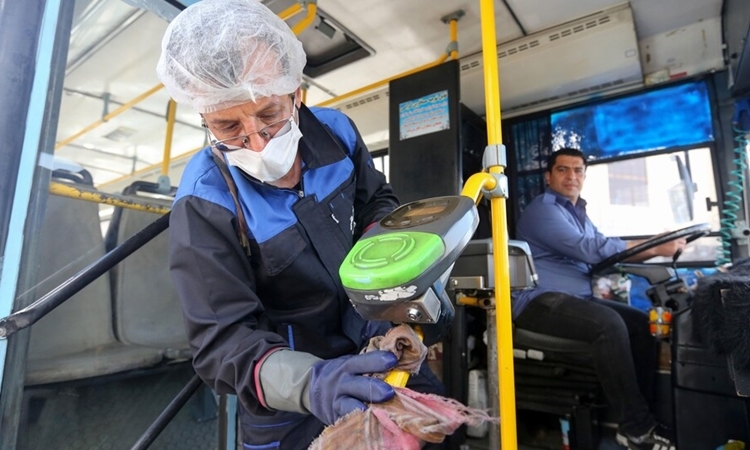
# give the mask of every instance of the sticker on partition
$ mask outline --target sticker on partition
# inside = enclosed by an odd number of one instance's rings
[[[405,140],[414,137],[449,129],[450,127],[450,120],[448,98],[448,90],[443,90],[417,99],[399,103],[399,130],[400,140]]]

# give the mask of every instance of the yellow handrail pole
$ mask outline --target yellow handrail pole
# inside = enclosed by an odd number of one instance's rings
[[[112,194],[101,192],[81,186],[75,186],[64,183],[56,182],[51,182],[49,186],[49,192],[54,195],[82,200],[97,203],[160,214],[164,214],[170,211],[170,207],[157,204],[146,200]]]
[[[94,122],[77,133],[57,143],[54,150],[56,150],[70,143],[114,117],[130,109],[138,103],[164,87],[163,84],[159,84],[108,114],[98,121]],[[315,16],[318,7],[313,3],[308,6],[308,16],[292,30],[298,35],[297,28],[300,27],[299,33],[312,22]],[[165,142],[165,157],[162,163],[161,175],[167,175],[168,172],[169,158],[168,152],[171,147],[172,134],[169,130],[167,136],[167,142]],[[298,3],[283,11],[278,15],[284,20],[288,19],[302,10],[302,5]],[[168,130],[173,128],[174,119],[172,119],[172,125],[168,125]],[[175,102],[170,99],[170,109]]]
[[[516,430],[516,411],[512,333],[509,265],[506,203],[505,198],[492,198],[491,203],[491,214],[493,242],[493,262],[495,270],[495,309],[498,361],[499,394],[501,439],[501,449],[517,449]],[[490,168],[490,173],[503,173],[496,169]]]
[[[390,385],[396,387],[405,387],[407,383],[410,376],[409,372],[400,370],[393,370],[389,372],[384,381]],[[420,341],[423,341],[424,337],[424,333],[419,325],[413,325],[413,328]]]
[[[283,20],[286,20],[295,15],[301,11],[302,11],[302,7],[300,3],[295,3],[284,10],[277,15]]]
[[[306,82],[303,81],[301,84],[301,101],[306,104],[307,95],[310,85]]]
[[[311,2],[307,4],[307,15],[298,23],[292,27],[292,30],[295,35],[299,35],[303,31],[313,22],[316,16],[317,6],[315,2]]]
[[[458,32],[457,23],[465,14],[464,10],[461,9],[440,18],[442,22],[449,25],[450,41],[448,46],[445,51],[448,56],[453,60],[458,60]]]
[[[498,363],[501,448],[505,450],[517,450],[516,427],[516,412],[514,378],[510,288],[506,201],[504,196],[496,195],[491,198],[491,213],[493,244],[493,259],[495,274],[495,308]],[[488,147],[502,145],[500,98],[494,0],[480,0],[480,13],[481,21],[485,90],[486,113],[488,132]],[[489,167],[489,173],[503,175],[504,167],[498,163],[504,163],[505,154]]]
[[[166,177],[168,175],[170,163],[172,142],[175,120],[177,104],[173,99],[170,99],[168,103],[167,118],[167,124],[165,142],[161,171],[161,175]]]
[[[450,43],[457,43],[457,19],[450,19]],[[454,49],[450,51],[450,56],[452,60],[458,60],[458,49]]]
[[[466,196],[478,203],[482,196],[484,190],[492,191],[496,187],[497,181],[491,174],[484,172],[472,174],[470,177],[465,183],[462,190],[461,195]]]
[[[401,78],[436,66],[446,61],[450,57],[457,60],[458,54],[457,49],[451,51],[450,54],[446,51],[435,61],[382,80],[335,97],[322,102],[316,105],[320,107],[326,106],[347,98],[372,90],[388,83],[393,80]],[[450,26],[450,35],[451,43],[457,42],[457,21],[463,14],[462,10],[460,14],[456,14],[455,18],[451,18],[449,22]]]
[[[322,107],[353,96],[369,91],[386,84],[393,80],[407,76],[436,66],[445,62],[448,57],[448,53],[444,53],[439,59],[435,61],[408,71],[371,84],[355,90],[327,100],[316,105]]]
[[[163,84],[159,84],[116,109],[99,120],[91,124],[75,134],[57,143],[54,150],[56,150],[68,144],[114,117],[130,109],[138,103],[163,88]]]

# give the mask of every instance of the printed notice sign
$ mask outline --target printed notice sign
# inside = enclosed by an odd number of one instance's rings
[[[399,104],[399,126],[400,140],[403,140],[443,130],[450,129],[450,121],[448,99],[448,91],[444,90],[417,99],[404,102]]]

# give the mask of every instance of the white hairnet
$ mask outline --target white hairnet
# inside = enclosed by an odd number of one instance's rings
[[[186,8],[169,24],[162,42],[162,53],[157,65],[157,74],[174,100],[180,104],[190,105],[200,113],[213,112],[268,96],[290,94],[299,87],[306,58],[302,45],[285,22],[256,0],[202,0]]]

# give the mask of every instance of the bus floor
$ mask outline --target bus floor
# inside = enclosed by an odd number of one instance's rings
[[[111,450],[130,449],[170,402],[192,377],[193,373],[188,363],[182,363],[162,367],[156,370],[133,372],[104,378],[30,387],[26,389],[24,397],[24,409],[19,430],[17,450],[55,449],[60,450],[83,450],[94,449]],[[217,446],[217,429],[218,425],[216,404],[213,396],[207,389],[199,388],[170,424],[165,428],[149,448],[153,450],[214,450]]]
[[[517,436],[518,448],[522,450],[536,450],[540,449],[561,450],[562,446],[562,437],[560,421],[560,416],[542,412],[523,410],[518,410],[516,419],[517,423]],[[673,429],[673,415],[671,385],[671,373],[667,370],[658,370],[655,379],[655,402],[650,406],[657,420]],[[623,450],[622,446],[618,445],[615,440],[616,428],[616,418],[612,417],[607,408],[598,412],[598,445],[597,450]],[[487,436],[482,439],[466,439],[468,447],[460,450],[490,450]],[[571,445],[572,450],[576,449]]]
[[[563,448],[563,441],[559,416],[551,414],[532,411],[517,411],[517,441],[519,450],[559,450]],[[615,425],[603,424],[599,428],[601,435],[597,450],[621,450],[624,448],[615,442]],[[490,450],[488,437],[482,438],[467,438],[465,446],[460,450]]]

